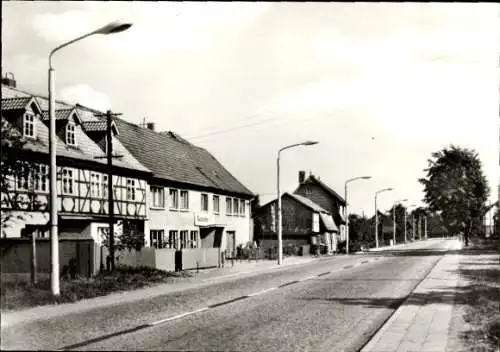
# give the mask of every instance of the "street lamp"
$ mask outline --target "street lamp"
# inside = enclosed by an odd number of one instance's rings
[[[379,246],[378,233],[378,218],[377,201],[377,197],[379,193],[382,193],[387,191],[391,191],[394,189],[392,188],[385,188],[387,189],[382,189],[376,192],[375,195],[375,230],[376,248],[380,247]]]
[[[402,200],[395,201],[393,205],[393,245],[397,244],[396,243],[396,213],[395,209],[397,204],[400,203],[407,201],[409,200],[407,199],[400,199]]]
[[[52,65],[52,57],[56,52],[65,47],[92,35],[99,34],[111,34],[121,32],[131,27],[133,24],[126,23],[112,22],[94,31],[78,37],[59,46],[52,50],[49,55],[49,71],[48,84],[49,106],[49,143],[50,165],[50,200],[49,204],[50,212],[51,259],[52,268],[51,273],[51,287],[53,295],[60,295],[59,276],[59,257],[58,234],[57,188],[56,183],[57,164],[56,166],[56,142],[55,119],[55,92],[54,69]]]
[[[415,221],[414,212],[412,212],[412,241],[415,241],[415,226],[416,228]],[[414,204],[410,206],[409,209],[412,208],[416,207],[417,205]]]
[[[405,240],[405,244],[407,241],[407,209],[410,208],[417,206],[414,204],[411,205],[405,208],[404,215],[404,226]],[[413,227],[413,224],[412,225]]]
[[[345,182],[345,204],[344,215],[346,223],[346,254],[349,254],[349,219],[348,204],[347,195],[348,197],[347,188],[348,183],[352,182],[352,181],[364,179],[363,180],[371,179],[371,176],[360,176],[362,177],[358,177],[352,178],[350,179]]]
[[[314,145],[320,143],[316,141],[305,141],[305,142],[289,145],[282,148],[278,151],[277,164],[277,190],[278,212],[278,242],[278,265],[282,265],[282,257],[283,253],[282,242],[282,226],[281,205],[280,182],[280,153],[285,150],[288,149],[299,146],[309,146]]]

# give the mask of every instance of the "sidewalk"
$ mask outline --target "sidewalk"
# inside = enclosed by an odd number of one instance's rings
[[[458,254],[444,256],[433,269],[430,273],[417,287],[364,348],[363,352],[417,351],[422,352],[438,352],[446,351],[449,340],[456,337],[450,335],[450,326],[457,286],[463,279],[459,278],[458,270],[460,262],[465,256]],[[461,249],[462,244],[455,239],[450,245],[451,250]]]
[[[424,239],[412,241],[410,242],[397,244],[392,246],[381,246],[378,248],[371,248],[366,252],[377,252],[381,251],[394,250],[403,248],[420,249],[421,247],[425,247],[429,246],[430,242],[435,241],[441,241],[444,239],[440,238],[431,238],[425,239],[424,237]]]
[[[2,328],[22,323],[51,318],[68,314],[79,312],[83,312],[101,307],[105,307],[120,304],[129,303],[158,296],[206,286],[216,282],[221,282],[230,277],[249,274],[256,274],[289,267],[332,258],[333,257],[306,257],[288,257],[284,258],[282,266],[278,266],[276,261],[272,260],[246,261],[240,262],[235,260],[234,267],[226,262],[225,268],[206,269],[202,270],[198,273],[194,270],[194,277],[190,278],[182,278],[170,283],[128,291],[113,293],[109,295],[88,299],[81,300],[73,303],[67,303],[59,305],[48,305],[30,308],[22,310],[7,312],[1,312]]]

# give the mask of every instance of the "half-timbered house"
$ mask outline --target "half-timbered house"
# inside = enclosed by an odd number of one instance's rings
[[[56,110],[57,198],[59,234],[61,239],[93,239],[97,244],[101,242],[108,228],[108,170],[106,156],[106,124],[92,112],[79,106],[56,102]],[[49,164],[49,150],[48,103],[47,99],[20,90],[12,86],[2,84],[2,101],[1,108],[2,118],[23,136],[26,141],[21,158],[36,162],[37,169],[10,177],[8,192],[3,192],[1,196],[1,211],[13,215],[7,227],[2,228],[2,237],[14,238],[28,237],[34,232],[38,238],[48,238]],[[114,217],[117,222],[117,231],[133,231],[140,236],[144,236],[146,217],[146,198],[147,180],[151,175],[150,171],[133,157],[117,138],[119,131],[114,125],[112,131],[113,159],[112,178],[114,201]]]

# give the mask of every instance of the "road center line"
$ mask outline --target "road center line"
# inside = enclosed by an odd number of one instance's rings
[[[132,328],[106,335],[72,345],[63,347],[63,348],[57,350],[69,350],[88,345],[117,336],[126,334],[150,327],[156,326],[167,322],[183,318],[184,317],[202,312],[214,308],[238,301],[251,297],[257,296],[266,293],[297,283],[311,279],[342,271],[344,269],[355,267],[362,264],[363,262],[352,265],[349,265],[327,272],[315,275],[309,276],[299,280],[295,280],[281,285],[263,290],[247,295],[245,295],[206,307],[180,314],[160,320],[154,322],[141,325]],[[225,277],[235,276],[244,273],[250,273],[248,272],[242,272],[226,275]],[[374,259],[378,261],[378,258]]]
[[[309,276],[304,278],[298,281],[305,281],[311,279],[313,279],[317,277],[317,275],[311,275],[313,276]]]
[[[181,314],[171,317],[164,319],[148,324],[149,326],[153,326],[157,325],[170,321],[182,318],[183,317],[201,312],[209,309],[209,307],[206,307],[199,309],[189,312]]]
[[[274,287],[267,289],[256,292],[248,295],[248,297],[251,297],[263,294],[274,290],[278,289],[278,287]]]

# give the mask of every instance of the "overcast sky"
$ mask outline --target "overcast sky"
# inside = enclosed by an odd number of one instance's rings
[[[276,192],[276,154],[281,147],[306,140],[318,140],[318,145],[289,150],[282,154],[282,191],[292,191],[296,188],[298,170],[310,171],[343,195],[345,179],[369,174],[373,180],[350,183],[349,195],[352,211],[373,215],[374,191],[391,186],[394,191],[379,196],[380,209],[388,209],[395,200],[409,198],[409,204],[421,204],[422,187],[416,180],[423,175],[430,154],[452,143],[478,150],[492,190],[492,200],[497,200],[498,174],[500,12],[498,4],[360,3],[275,3],[85,2],[2,2],[2,73],[13,72],[20,88],[46,95],[48,52],[59,44],[115,20],[131,21],[134,25],[126,32],[108,36],[95,36],[63,50],[54,57],[57,98],[101,109],[110,108],[131,122],[155,122],[157,130],[171,130],[207,149],[250,189],[267,200]]]

